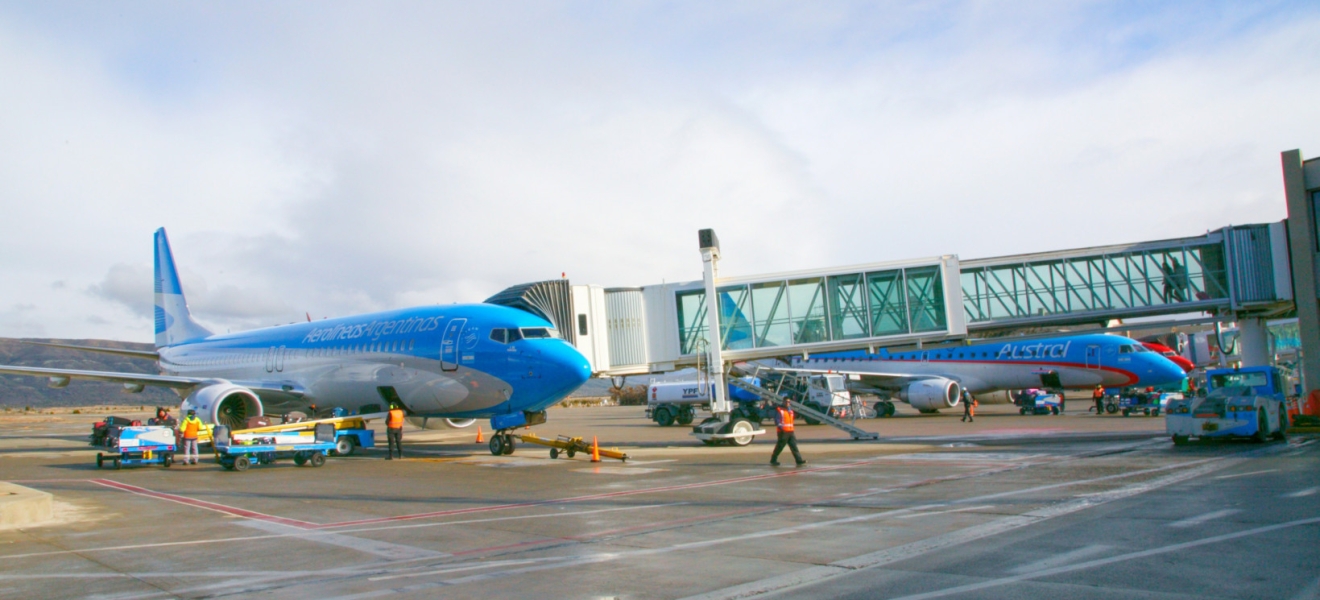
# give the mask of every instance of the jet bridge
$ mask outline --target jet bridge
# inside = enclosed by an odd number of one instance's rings
[[[938,342],[1019,329],[1103,323],[1110,319],[1203,312],[1234,317],[1277,318],[1293,310],[1287,236],[1283,223],[1226,227],[1197,237],[963,261],[954,255],[751,276],[715,277],[723,361],[736,362],[770,357]],[[707,340],[709,303],[702,280],[627,288],[609,288],[557,280],[514,286],[487,300],[542,314],[589,359],[598,377],[667,372],[698,365],[699,356],[708,356]]]

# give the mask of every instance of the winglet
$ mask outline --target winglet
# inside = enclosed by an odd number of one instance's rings
[[[192,318],[185,298],[182,291],[169,242],[164,228],[160,228],[155,233],[154,291],[155,308],[154,306],[156,347],[164,347],[195,339],[203,338],[212,335],[210,331],[195,322]]]

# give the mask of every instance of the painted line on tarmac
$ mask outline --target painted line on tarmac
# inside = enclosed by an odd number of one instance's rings
[[[996,505],[978,505],[976,506],[964,507],[946,510],[925,512],[900,516],[895,518],[904,519],[920,518],[922,517],[972,511],[992,508]]]
[[[269,522],[306,529],[318,527],[315,523],[271,515],[174,494],[159,492],[128,484],[106,479],[90,479],[92,483],[142,496],[165,500],[193,507],[205,509],[233,516]]]
[[[1086,496],[1019,515],[1014,515],[892,548],[837,561],[824,565],[689,597],[683,600],[729,600],[755,597],[827,580],[855,571],[901,562],[947,548],[994,536],[1061,516],[1198,477],[1222,467],[1229,458],[1216,458],[1199,461],[1199,466],[1154,480],[1134,484],[1106,492]],[[1060,486],[1056,484],[1029,489],[956,500],[949,503],[967,503]],[[1075,485],[1113,478],[1113,476],[1069,483]],[[1173,467],[1183,467],[1188,464],[1184,463]]]
[[[1260,527],[1238,532],[1213,536],[1196,540],[1070,565],[1051,568],[1029,573],[1007,577],[891,599],[892,600],[923,600],[977,591],[1024,581],[1087,569],[1093,569],[1116,563],[1159,555],[1271,532],[1296,527],[1320,523],[1320,516]]]
[[[1223,518],[1241,512],[1241,509],[1223,509],[1184,519],[1170,523],[1166,526],[1174,528],[1187,528],[1196,526],[1214,520]]]
[[[1318,492],[1320,492],[1320,487],[1313,487],[1310,488],[1286,494],[1282,497],[1291,498],[1299,498],[1314,495]]]
[[[300,531],[296,533],[262,535],[138,544],[5,555],[0,555],[0,560],[55,556],[61,555],[136,550],[210,544],[241,542],[287,538],[358,533],[485,523],[555,517],[580,516],[612,512],[653,509],[684,504],[686,503],[671,503],[597,509],[580,511],[531,515],[523,515],[478,519],[372,527],[331,532],[319,531]],[[59,575],[52,575],[53,579]]]
[[[1252,472],[1224,475],[1215,477],[1215,480],[1230,479],[1255,475],[1274,472],[1278,472],[1280,469],[1265,469],[1267,470],[1250,471]]]
[[[1081,559],[1104,553],[1110,550],[1112,546],[1101,544],[1094,544],[1063,553],[1053,555],[1041,560],[1030,563],[1011,569],[1009,573],[1020,574],[1030,573],[1075,562]]]

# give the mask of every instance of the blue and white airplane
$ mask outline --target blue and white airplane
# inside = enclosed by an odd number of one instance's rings
[[[792,360],[792,371],[848,374],[850,390],[898,398],[922,412],[932,412],[957,406],[964,389],[983,400],[1001,400],[998,393],[1013,389],[1040,388],[1054,389],[1161,385],[1181,381],[1186,375],[1178,365],[1134,340],[1117,335],[1088,334],[1035,340],[1000,342],[893,353],[870,354],[864,351],[827,353]],[[892,403],[877,407],[892,414]]]
[[[241,429],[249,417],[338,407],[361,413],[379,412],[399,402],[412,418],[457,420],[491,418],[493,451],[512,452],[512,441],[504,430],[544,421],[544,411],[582,385],[593,374],[586,358],[558,335],[549,321],[523,310],[494,304],[427,306],[273,327],[232,334],[215,335],[193,320],[181,287],[164,228],[155,233],[155,316],[156,352],[90,348],[84,349],[158,360],[161,375],[7,366],[0,366],[0,374],[46,376],[54,387],[64,387],[72,379],[118,382],[131,392],[155,385],[170,388],[183,398],[181,412],[194,408],[204,421]]]

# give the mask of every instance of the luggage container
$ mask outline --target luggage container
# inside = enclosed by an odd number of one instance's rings
[[[103,468],[108,461],[116,469],[126,466],[162,465],[167,468],[171,466],[176,448],[175,432],[172,428],[165,426],[123,426],[118,428],[114,437],[105,439],[107,443],[116,453],[97,453],[96,462],[98,468]]]

